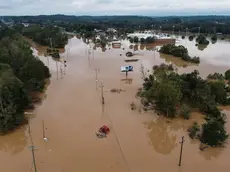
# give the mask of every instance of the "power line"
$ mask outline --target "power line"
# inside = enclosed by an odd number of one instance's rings
[[[37,172],[36,162],[35,157],[34,151],[35,149],[35,145],[34,147],[33,145],[28,148],[31,149],[32,155],[33,160],[34,172]]]
[[[113,126],[112,120],[110,118],[109,114],[107,114],[109,122],[110,122],[111,126],[112,129],[115,136],[116,141],[119,147],[121,153],[126,166],[128,170],[128,172],[130,172],[130,168],[129,167],[126,159],[122,149],[121,146],[121,145],[118,138]]]
[[[112,120],[110,118],[109,114],[107,114],[109,122],[110,122],[111,126],[112,129],[115,136],[116,141],[118,145],[124,161],[126,166],[128,170],[128,172],[130,172],[130,169],[126,160],[125,156],[121,147],[121,145],[118,138],[113,126]],[[103,90],[104,86],[102,82],[101,84],[102,92],[102,104],[103,108],[102,111],[103,109],[102,113],[103,115],[104,109],[104,99]]]

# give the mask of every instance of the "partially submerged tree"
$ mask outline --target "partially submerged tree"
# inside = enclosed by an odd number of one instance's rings
[[[230,102],[228,96],[229,90],[225,88],[225,84],[222,82],[211,82],[203,79],[199,76],[199,72],[196,70],[190,73],[180,75],[173,70],[168,65],[162,64],[162,65],[153,67],[153,73],[144,79],[143,87],[138,94],[142,99],[144,103],[144,106],[152,106],[156,110],[162,114],[168,117],[174,117],[179,114],[186,119],[190,118],[189,117],[190,111],[193,108],[197,109],[205,115],[205,119],[207,120],[207,124],[203,124],[202,130],[202,136],[200,137],[201,141],[210,145],[221,145],[227,139],[227,135],[224,127],[225,121],[225,116],[217,107],[217,105],[222,104],[229,104]],[[194,125],[191,131],[191,137],[198,137],[196,134],[198,131],[198,127]],[[210,141],[209,138],[213,138]],[[220,136],[217,135],[220,133]]]
[[[1,64],[0,65],[0,133],[4,134],[8,131],[13,129],[19,125],[24,121],[24,113],[23,111],[25,107],[29,104],[29,101],[27,93],[23,86],[23,84],[13,73],[9,65]]]
[[[226,131],[223,123],[215,119],[216,118],[212,118],[206,121],[208,122],[202,125],[202,129],[203,131],[200,139],[202,142],[211,146],[222,146],[228,138],[228,135]]]

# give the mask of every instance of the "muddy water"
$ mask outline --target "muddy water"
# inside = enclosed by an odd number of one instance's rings
[[[190,140],[187,134],[186,130],[194,121],[203,122],[202,115],[194,113],[189,121],[180,119],[170,120],[163,118],[157,118],[155,114],[151,113],[139,112],[139,100],[135,99],[135,93],[142,83],[139,69],[142,63],[148,70],[154,65],[159,64],[166,61],[156,52],[140,50],[136,51],[139,62],[124,63],[124,55],[127,49],[124,43],[124,49],[108,49],[103,53],[99,47],[89,57],[86,53],[86,45],[76,38],[72,38],[69,42],[66,48],[69,51],[61,55],[67,60],[66,76],[65,74],[61,80],[60,69],[57,76],[57,71],[63,63],[57,63],[50,58],[49,63],[46,56],[38,56],[50,68],[53,75],[51,82],[46,93],[47,95],[43,103],[36,108],[35,115],[30,120],[31,132],[33,143],[37,148],[35,152],[36,160],[38,171],[45,172],[69,172],[82,171],[89,172],[93,171],[110,172],[147,172],[152,171],[169,172],[196,172],[205,171],[214,172],[219,171],[224,172],[228,172],[230,167],[229,162],[230,148],[229,144],[225,149],[217,148],[211,148],[207,149],[203,152],[199,152],[199,142]],[[32,158],[30,150],[27,147],[31,145],[31,140],[28,134],[28,126],[24,126],[9,135],[0,137],[0,171],[9,172],[30,172],[32,165]],[[111,128],[111,132],[107,138],[100,140],[95,137],[95,133],[102,124],[106,124]],[[96,85],[95,68],[99,68],[98,79],[104,86],[105,107],[101,107],[101,88]],[[202,61],[201,65],[206,64],[207,68],[200,72],[203,76],[215,70],[220,71],[229,66],[218,66],[214,69],[208,66],[208,61]],[[183,154],[182,167],[178,168],[178,163],[180,146],[179,141],[184,134],[185,140]],[[127,64],[134,65],[134,72],[129,72],[127,79],[124,73],[120,73],[120,66]],[[49,138],[48,142],[43,142],[42,126],[43,119],[45,124],[45,137]],[[116,88],[125,90],[124,92],[118,93],[110,93],[111,88]],[[137,106],[137,111],[131,111],[130,104],[133,101]],[[192,70],[190,66],[187,68],[180,68],[180,72]],[[227,128],[230,133],[230,124],[228,124]],[[230,111],[224,110],[229,115]],[[39,53],[34,49],[35,54]],[[192,68],[201,68],[196,66]]]

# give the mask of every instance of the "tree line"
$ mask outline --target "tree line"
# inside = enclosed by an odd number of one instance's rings
[[[135,30],[141,30],[150,29],[166,31],[172,32],[173,30],[176,32],[186,32],[187,27],[189,32],[196,33],[215,33],[230,34],[230,16],[180,16],[158,17],[136,16],[75,16],[57,15],[53,15],[47,16],[43,15],[41,16],[5,16],[4,18],[7,20],[13,21],[17,23],[25,22],[37,24],[50,24],[60,26],[71,32],[75,31],[83,30],[88,30],[88,31],[92,28],[100,29],[104,30],[110,27],[118,29],[122,32],[131,32]],[[88,27],[88,29],[84,29],[83,27]]]
[[[1,28],[0,31],[0,133],[2,134],[6,133],[10,130],[14,129],[25,121],[24,113],[24,109],[32,106],[32,93],[37,92],[42,92],[45,86],[45,79],[49,78],[50,74],[49,70],[40,60],[33,56],[32,51],[29,44],[22,37],[22,36],[12,29],[6,28]]]
[[[35,42],[41,45],[53,47],[51,48],[64,48],[68,40],[67,34],[63,33],[61,29],[58,27],[53,26],[55,25],[48,25],[32,24],[28,26],[25,27],[25,26],[21,24],[18,24],[14,26],[14,29],[21,33],[22,35],[27,37],[31,39]]]
[[[192,136],[196,136],[204,143],[213,146],[219,146],[223,145],[228,137],[228,135],[225,129],[226,115],[219,110],[217,106],[220,105],[230,105],[230,91],[229,86],[226,86],[224,82],[220,80],[211,81],[202,79],[199,75],[199,72],[196,70],[190,73],[184,74],[178,74],[172,65],[168,65],[162,64],[162,65],[153,67],[153,73],[148,76],[149,77],[144,77],[143,87],[139,90],[138,95],[142,98],[142,102],[145,108],[153,108],[159,113],[171,118],[175,117],[180,116],[186,119],[190,119],[190,113],[195,109],[199,110],[203,114],[205,115],[206,123],[200,126],[196,123],[190,131],[192,132]],[[227,76],[230,72],[226,72]]]

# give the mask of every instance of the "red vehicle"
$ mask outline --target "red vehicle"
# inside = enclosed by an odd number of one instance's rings
[[[99,130],[99,132],[107,135],[110,131],[109,127],[105,125],[103,125]]]

